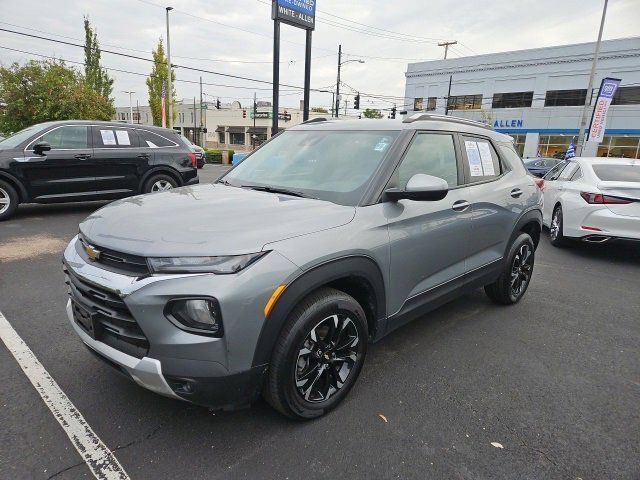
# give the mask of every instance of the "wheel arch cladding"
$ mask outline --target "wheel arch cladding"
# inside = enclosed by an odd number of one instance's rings
[[[542,215],[541,211],[537,209],[533,209],[526,212],[519,218],[509,241],[506,247],[505,258],[513,241],[518,237],[520,233],[526,233],[530,235],[534,243],[534,247],[537,248],[539,241],[542,228]]]
[[[262,365],[270,362],[274,346],[291,312],[299,302],[313,292],[322,287],[329,287],[334,288],[354,297],[362,307],[365,313],[370,336],[383,333],[384,325],[383,321],[386,316],[386,305],[384,280],[380,269],[374,260],[368,257],[358,256],[337,259],[317,266],[305,272],[288,285],[278,299],[269,315],[265,320],[258,341],[254,355],[253,365]]]
[[[18,194],[19,202],[23,203],[27,201],[29,197],[28,193],[24,185],[15,177],[5,172],[0,172],[0,180],[3,180],[14,188]]]

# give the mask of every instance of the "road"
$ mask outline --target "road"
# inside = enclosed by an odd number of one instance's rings
[[[336,411],[314,422],[302,423],[285,420],[260,400],[253,408],[225,414],[161,397],[132,384],[89,354],[72,331],[65,316],[66,291],[60,266],[61,250],[75,234],[80,221],[105,202],[74,205],[22,206],[14,219],[0,224],[0,310],[132,479],[184,478],[257,479],[373,478],[440,479],[638,479],[640,473],[640,247],[583,245],[557,250],[544,237],[537,252],[535,274],[525,299],[514,307],[493,306],[479,289],[408,325],[372,346],[360,379],[344,403]],[[11,354],[0,341],[0,479],[93,478],[90,471]],[[222,167],[206,166],[201,180],[215,179]]]

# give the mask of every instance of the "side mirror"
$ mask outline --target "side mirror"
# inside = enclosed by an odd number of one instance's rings
[[[424,174],[416,174],[409,179],[404,190],[395,188],[386,189],[385,193],[389,199],[395,201],[405,199],[420,201],[436,201],[445,198],[448,192],[448,183],[442,178]]]
[[[35,144],[34,143],[33,149],[34,153],[38,155],[43,155],[43,153],[51,150],[51,147],[49,143],[44,141],[40,141]]]

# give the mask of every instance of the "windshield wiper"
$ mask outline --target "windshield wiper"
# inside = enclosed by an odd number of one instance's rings
[[[307,195],[301,192],[284,188],[267,186],[249,185],[242,185],[241,188],[247,188],[258,191],[262,191],[272,193],[276,193],[289,195],[304,198],[314,198]]]

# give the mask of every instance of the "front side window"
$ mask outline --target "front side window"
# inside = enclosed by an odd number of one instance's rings
[[[303,130],[299,131],[285,131],[258,149],[221,179],[233,186],[258,187],[267,187],[295,191],[302,195],[330,201],[341,205],[357,205],[370,181],[397,137],[400,131],[348,131]]]
[[[26,128],[6,138],[0,142],[0,149],[10,149],[16,147],[27,140],[33,135],[43,128],[43,124],[37,124]]]
[[[40,139],[41,140],[49,143],[52,149],[85,149],[89,148],[88,134],[89,130],[89,126],[65,126],[50,131],[44,134]]]
[[[442,134],[421,133],[416,136],[398,170],[398,186],[403,189],[410,178],[416,174],[426,174],[441,178],[447,181],[449,187],[458,186],[458,173],[455,148],[452,135]]]

